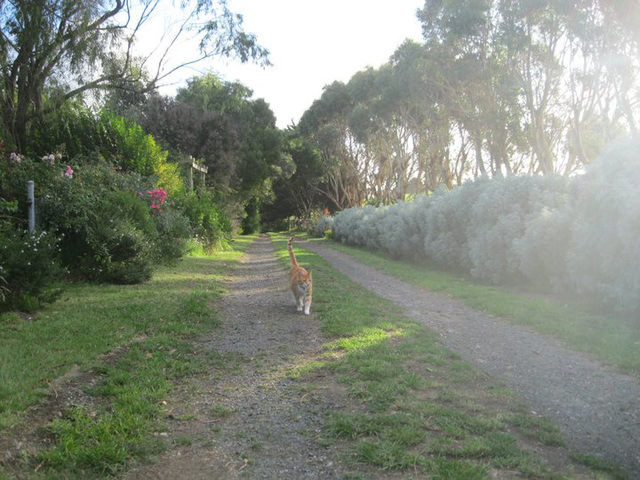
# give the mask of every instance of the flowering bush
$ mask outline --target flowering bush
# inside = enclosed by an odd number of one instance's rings
[[[144,180],[138,175],[120,173],[104,162],[84,162],[70,175],[53,176],[48,186],[41,186],[40,214],[43,227],[57,231],[61,236],[61,257],[63,262],[75,275],[86,278],[121,283],[132,283],[150,278],[154,256],[153,252],[157,234],[155,223],[148,204],[134,192],[142,190]]]
[[[162,189],[159,188],[154,190],[146,190],[146,194],[150,197],[151,201],[150,207],[153,212],[159,211],[164,203],[167,197],[167,193]]]
[[[4,299],[0,304],[2,310],[16,309],[30,312],[38,309],[41,304],[55,300],[61,291],[58,281],[59,277],[64,271],[58,261],[58,238],[51,233],[43,232],[32,235],[25,231],[4,228],[0,235],[0,277],[4,278],[3,295]]]

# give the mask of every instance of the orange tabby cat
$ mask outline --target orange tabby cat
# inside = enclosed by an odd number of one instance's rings
[[[292,265],[290,279],[290,287],[296,301],[298,311],[304,311],[304,315],[309,315],[312,298],[312,278],[311,273],[306,270],[298,264],[295,255],[293,251],[292,244],[294,237],[291,237],[288,241],[288,250]]]

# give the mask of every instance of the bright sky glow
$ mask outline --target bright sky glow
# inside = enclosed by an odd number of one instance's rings
[[[378,67],[387,61],[406,38],[421,41],[421,26],[416,17],[416,11],[424,5],[423,0],[229,0],[229,9],[244,16],[244,30],[255,34],[260,44],[269,50],[272,67],[263,68],[224,60],[198,66],[198,70],[186,69],[171,78],[173,84],[160,90],[165,94],[174,94],[177,87],[185,86],[185,79],[210,71],[229,81],[239,81],[254,91],[254,98],[264,98],[276,115],[278,126],[282,128],[296,122],[313,101],[321,96],[323,87],[337,80],[346,82],[357,72],[369,66]]]

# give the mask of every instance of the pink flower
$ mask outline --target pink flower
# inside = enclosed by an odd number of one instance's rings
[[[68,178],[72,178],[74,172],[70,165],[67,165],[66,169],[64,173],[64,176]]]
[[[150,208],[154,211],[159,211],[167,196],[167,192],[162,189],[156,189],[154,190],[149,190],[146,192],[151,198],[151,203]]]

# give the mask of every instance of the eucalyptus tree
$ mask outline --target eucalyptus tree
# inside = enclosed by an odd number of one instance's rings
[[[171,33],[161,52],[157,52],[153,66],[151,56],[137,57],[135,47],[142,29],[161,13],[161,0],[0,0],[0,69],[2,76],[0,95],[5,139],[21,150],[27,147],[30,126],[50,111],[58,109],[67,101],[89,91],[116,89],[150,91],[164,78],[177,69],[218,55],[237,56],[241,61],[256,60],[266,62],[268,52],[258,45],[255,37],[242,30],[242,17],[231,13],[225,0],[187,0],[178,3],[186,12],[184,21]],[[194,57],[175,56],[175,49],[184,35],[194,35],[200,40]],[[180,58],[180,63],[168,65],[171,58]]]
[[[532,2],[525,0],[465,0],[458,2],[427,1],[419,16],[422,22],[425,45],[433,56],[443,59],[434,75],[447,99],[444,105],[458,125],[457,141],[464,144],[466,136],[472,144],[476,172],[489,174],[519,172],[542,173],[570,173],[590,162],[604,145],[623,130],[636,134],[638,127],[639,110],[637,41],[621,24],[610,4],[594,0],[547,0]]]
[[[318,147],[324,168],[324,173],[321,182],[315,183],[310,186],[329,198],[338,209],[342,209],[363,204],[366,199],[366,183],[362,173],[362,145],[357,142],[349,128],[348,121],[348,116],[355,105],[350,92],[344,83],[337,81],[325,87],[320,99],[316,100],[300,119],[299,126],[301,135],[312,142]]]
[[[454,124],[454,119],[450,105],[448,85],[448,59],[441,57],[442,51],[429,46],[407,41],[396,50],[389,62],[393,73],[394,95],[397,114],[402,118],[411,134],[411,142],[417,170],[417,179],[422,193],[430,193],[443,184],[450,188],[456,183],[460,183],[466,169],[464,141],[462,142],[457,155],[453,155],[451,147]]]
[[[455,137],[459,146],[457,158],[467,159],[466,145],[473,156],[473,165],[467,165],[475,175],[509,174],[518,169],[517,158],[518,147],[522,148],[520,125],[521,111],[517,101],[518,88],[504,66],[505,50],[497,40],[499,33],[499,19],[496,2],[489,0],[466,0],[459,2],[440,2],[428,0],[418,15],[422,22],[425,47],[431,60],[432,81],[439,88],[442,99],[441,104],[455,126],[452,130],[451,146]]]
[[[593,161],[602,148],[624,131],[637,136],[640,113],[640,98],[638,42],[610,12],[610,5],[594,0],[575,0],[571,2],[549,1],[534,4],[520,0],[502,2],[500,11],[503,18],[503,43],[509,51],[509,72],[518,79],[521,94],[526,132],[533,154],[531,171],[542,173],[570,173]]]

